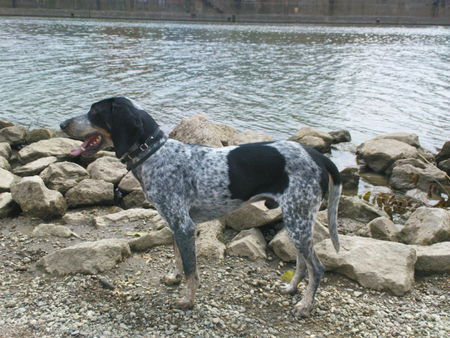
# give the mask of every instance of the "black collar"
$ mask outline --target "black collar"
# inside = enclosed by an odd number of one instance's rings
[[[130,171],[140,165],[163,146],[167,140],[167,137],[158,127],[153,134],[145,140],[142,144],[138,145],[136,144],[131,147],[129,151],[122,156],[120,160],[123,163],[127,165],[127,170]]]

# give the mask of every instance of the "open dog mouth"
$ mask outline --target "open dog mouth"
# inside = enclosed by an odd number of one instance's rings
[[[101,134],[95,134],[88,136],[88,138],[84,141],[80,147],[71,149],[69,153],[73,156],[78,156],[82,154],[86,155],[95,153],[100,147],[103,143],[103,139]]]

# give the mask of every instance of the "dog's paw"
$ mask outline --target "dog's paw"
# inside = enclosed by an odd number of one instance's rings
[[[182,279],[182,278],[181,274],[174,274],[172,273],[161,278],[161,282],[166,285],[169,286],[179,285],[181,283]]]
[[[191,309],[194,305],[195,304],[194,300],[190,299],[186,297],[183,297],[177,300],[177,306],[179,309],[186,310]]]
[[[312,304],[306,303],[301,301],[295,305],[294,312],[296,316],[305,318],[311,316],[311,312],[313,307]]]
[[[293,295],[297,293],[298,291],[297,287],[294,287],[289,284],[285,284],[281,286],[280,291],[282,294],[289,295]]]

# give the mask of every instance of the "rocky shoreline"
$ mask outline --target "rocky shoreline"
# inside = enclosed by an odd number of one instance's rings
[[[249,204],[219,220],[199,224],[197,231],[197,248],[201,266],[202,287],[199,293],[199,302],[193,310],[185,312],[173,309],[173,297],[179,290],[165,287],[158,281],[171,266],[171,233],[159,215],[145,199],[138,183],[110,151],[101,151],[93,158],[71,157],[68,151],[81,143],[49,129],[30,130],[6,121],[0,121],[0,272],[0,327],[6,328],[0,336],[150,336],[169,335],[192,336],[292,336],[301,333],[306,336],[423,335],[443,336],[448,334],[448,274],[450,270],[450,141],[445,143],[439,153],[433,154],[421,148],[417,135],[404,133],[379,136],[355,147],[359,165],[341,170],[345,192],[339,207],[339,230],[342,250],[336,255],[328,237],[325,210],[319,212],[314,235],[316,249],[328,272],[318,294],[318,306],[310,319],[296,320],[291,313],[293,298],[281,295],[278,289],[294,267],[295,252],[283,228],[281,211],[259,202]],[[217,147],[272,140],[271,136],[261,132],[241,131],[209,121],[205,116],[195,115],[184,120],[170,133],[170,137],[186,142]],[[303,127],[290,140],[305,144],[327,154],[333,148],[350,144],[351,136],[348,131],[325,132]],[[368,191],[361,187],[360,178],[371,183],[381,179],[385,184]]]

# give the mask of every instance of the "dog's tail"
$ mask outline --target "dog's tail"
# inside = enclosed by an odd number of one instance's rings
[[[328,200],[328,226],[331,240],[337,253],[340,247],[338,236],[337,227],[337,218],[339,201],[342,189],[341,178],[338,170],[334,163],[326,157],[325,158],[324,163],[329,175]]]

